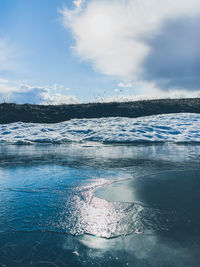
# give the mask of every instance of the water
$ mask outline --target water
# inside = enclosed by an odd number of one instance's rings
[[[76,128],[73,136],[77,138],[78,120],[62,123],[57,125],[27,124],[17,123],[1,126],[0,169],[0,266],[181,266],[200,266],[200,260],[199,252],[200,246],[200,211],[199,207],[200,199],[200,151],[198,125],[200,116],[195,114],[182,114],[179,121],[177,115],[166,115],[164,124],[164,116],[140,118],[142,126],[134,119],[122,119],[121,128],[119,119],[107,119],[93,120],[80,120],[80,125],[85,124],[85,128],[92,129],[96,137],[86,141],[91,132],[81,132],[81,137],[73,142],[65,142],[59,133],[62,129],[63,135],[71,134],[69,128]],[[165,142],[159,143],[152,137],[150,142],[142,142],[144,133],[141,133],[141,128],[148,127],[154,128],[152,136],[155,136],[159,130],[165,132]],[[180,132],[172,143],[172,135],[166,133],[172,129]],[[139,126],[133,138],[130,130],[137,122]],[[33,128],[40,137],[36,142]],[[111,123],[116,124],[113,134],[109,133],[113,127]],[[45,132],[40,130],[47,128],[53,131]],[[126,123],[128,131],[122,130]],[[19,137],[19,132],[23,133],[25,137]],[[169,123],[169,116],[174,119]],[[54,137],[50,136],[54,130]],[[135,138],[141,134],[142,138]],[[111,145],[105,141],[112,141]],[[55,144],[58,139],[60,144]]]

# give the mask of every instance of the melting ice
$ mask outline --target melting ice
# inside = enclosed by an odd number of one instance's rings
[[[79,142],[89,141],[102,142],[109,142],[113,143],[122,142],[126,143],[137,142],[200,142],[200,114],[179,113],[181,114],[176,114],[158,115],[136,118],[115,117],[94,119],[75,119],[55,124],[24,123],[20,122],[8,124],[0,125],[0,142],[17,143],[56,143]]]

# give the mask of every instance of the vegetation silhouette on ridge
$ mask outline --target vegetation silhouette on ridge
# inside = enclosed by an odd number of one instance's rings
[[[113,117],[125,117],[134,118],[144,116],[156,115],[160,114],[181,113],[200,113],[200,98],[186,98],[182,99],[165,99],[143,100],[124,102],[96,103],[77,104],[57,105],[44,105],[26,104],[4,103],[0,104],[0,124],[3,124],[22,121],[20,122],[45,123],[56,123],[72,119],[90,118]]]

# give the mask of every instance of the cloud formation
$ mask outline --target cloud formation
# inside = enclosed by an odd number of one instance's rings
[[[149,42],[149,44],[151,47],[151,52],[145,59],[143,63],[143,67],[144,71],[143,76],[147,81],[155,81],[158,86],[164,89],[172,88],[176,88],[178,89],[183,88],[187,89],[194,90],[200,89],[200,55],[199,51],[200,39],[200,17],[195,18],[182,18],[167,23],[163,26],[162,30],[158,36]]]
[[[131,83],[124,83],[120,82],[118,85],[118,87],[128,88],[133,86],[132,85]]]
[[[25,104],[23,103],[34,104],[56,104],[54,105],[61,104],[74,104],[79,103],[78,99],[74,96],[70,95],[64,95],[60,93],[54,92],[51,87],[52,86],[46,87],[35,87],[27,85],[19,85],[15,82],[10,82],[4,79],[0,79],[0,103],[4,103],[5,102],[10,103]]]
[[[200,0],[167,0],[163,1],[157,0],[94,0],[87,2],[81,9],[81,5],[73,10],[65,8],[62,12],[62,16],[64,25],[71,30],[75,40],[74,51],[82,60],[90,62],[96,70],[102,73],[120,78],[125,82],[139,81],[154,82],[159,88],[166,89],[174,88],[185,89],[198,89],[199,79],[199,74],[197,70],[200,63],[197,48],[199,45],[200,7]]]

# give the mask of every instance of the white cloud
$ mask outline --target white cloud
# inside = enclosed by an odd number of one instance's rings
[[[62,85],[60,85],[56,83],[51,86],[50,87],[51,89],[56,91],[59,90],[63,90],[64,88],[64,86]]]
[[[68,87],[66,87],[64,86],[56,83],[48,87],[51,88],[49,89],[56,91],[56,92],[69,91],[72,89]]]
[[[20,84],[17,82],[12,82],[2,78],[0,78],[0,103],[6,102],[11,103],[15,103],[22,104],[26,103],[35,104],[50,104],[54,105],[65,104],[76,104],[80,103],[77,97],[72,95],[67,95],[60,93],[52,89],[55,85],[42,87],[43,86],[32,86],[25,84]],[[139,82],[137,86],[140,90],[140,94],[132,94],[129,92],[123,92],[119,88],[114,89],[115,95],[111,96],[99,96],[89,102],[123,102],[141,100],[147,99],[164,98],[181,98],[196,97],[200,97],[200,91],[192,91],[173,89],[175,90],[169,90],[168,92],[157,89],[153,83]]]
[[[84,1],[85,0],[75,0],[77,1],[73,1],[74,5],[79,9],[80,9]]]
[[[15,83],[9,82],[8,80],[0,78],[0,95],[7,95],[11,92],[17,91],[18,89]]]
[[[155,91],[150,93],[137,95],[131,94],[120,94],[111,96],[103,97],[96,98],[94,102],[106,103],[113,102],[126,102],[133,101],[146,100],[161,99],[172,98],[170,99],[181,98],[193,98],[200,97],[200,91],[195,91],[189,92],[185,90],[175,90],[166,92],[161,91],[157,91],[155,95]]]
[[[141,79],[143,72],[143,62],[151,52],[151,46],[149,41],[158,36],[164,24],[169,21],[173,21],[183,17],[187,18],[191,18],[200,14],[200,1],[198,0],[144,0],[94,0],[86,2],[84,8],[72,10],[65,8],[62,12],[63,22],[65,26],[71,30],[75,40],[75,44],[73,49],[82,60],[89,61],[96,70],[108,75],[120,77],[124,82],[137,81]]]
[[[67,95],[63,95],[59,93],[57,94],[56,94],[52,96],[48,96],[48,103],[55,104],[55,105],[62,104],[78,104],[79,102],[79,101],[76,96]]]
[[[0,78],[0,84],[5,84],[9,82],[8,80]]]
[[[60,93],[55,92],[55,90],[53,90],[51,86],[47,87],[37,86],[32,86],[24,84],[19,84],[16,82],[10,82],[4,79],[0,79],[0,103],[5,102],[12,103],[10,102],[21,104],[27,103],[34,104],[56,104],[54,105],[61,104],[74,104],[79,103],[78,99],[74,96],[70,95],[64,95]]]
[[[132,84],[130,83],[126,83],[120,82],[118,85],[118,87],[122,87],[125,88],[123,87],[128,88],[132,87]]]
[[[193,90],[187,91],[189,90],[183,89],[173,88],[167,91],[162,90],[158,89],[155,83],[142,81],[143,82],[137,82],[132,85],[136,88],[137,88],[137,92],[133,93],[129,90],[124,90],[124,88],[120,89],[120,88],[113,89],[114,93],[113,95],[107,94],[96,97],[92,102],[126,102],[131,101],[146,100],[157,99],[161,99],[172,98],[170,99],[179,98],[199,98],[200,96],[200,90]]]

